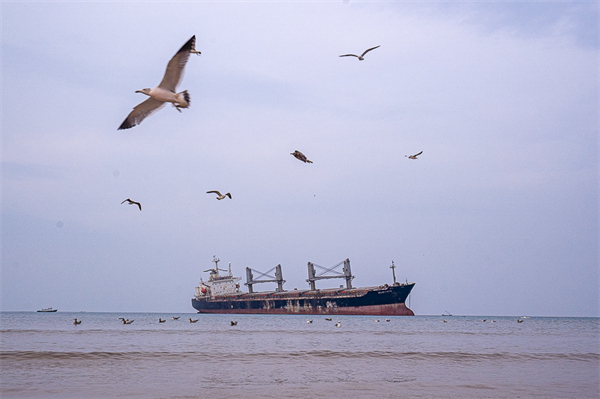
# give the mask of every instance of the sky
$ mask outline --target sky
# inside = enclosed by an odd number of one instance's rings
[[[265,272],[281,263],[286,289],[307,289],[307,262],[329,268],[349,258],[356,287],[392,284],[391,261],[399,281],[417,283],[406,304],[418,315],[599,316],[599,5],[598,1],[440,2],[273,1],[251,2],[37,2],[3,1],[1,48],[1,311],[28,311],[50,306],[66,311],[194,312],[190,300],[215,255],[245,281],[245,267]],[[134,91],[159,84],[168,61],[193,34],[201,56],[191,54],[179,90],[188,90],[192,105],[180,113],[169,104],[130,130],[116,130],[134,106],[146,98]],[[378,45],[363,61],[340,54],[357,53]],[[209,189],[232,193],[232,199],[217,201]],[[314,163],[304,164],[289,154],[301,150]],[[323,280],[316,287],[337,287],[343,280]],[[142,204],[142,211],[121,202],[128,197]],[[275,283],[265,283],[254,288],[273,291]],[[416,161],[405,156],[423,151]]]

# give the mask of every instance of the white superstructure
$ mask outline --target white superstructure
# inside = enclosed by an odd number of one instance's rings
[[[205,298],[210,298],[221,295],[234,294],[239,293],[240,285],[237,283],[242,279],[239,277],[234,277],[231,272],[231,263],[229,263],[228,276],[220,276],[219,271],[226,271],[226,270],[218,268],[219,259],[213,256],[213,261],[215,264],[215,268],[206,270],[204,272],[210,272],[209,280],[205,282],[201,279],[199,286],[195,288],[196,293],[195,297],[198,299]]]

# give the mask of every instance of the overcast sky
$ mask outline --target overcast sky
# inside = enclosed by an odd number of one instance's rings
[[[2,237],[1,310],[34,310],[51,305],[60,310],[190,312],[194,289],[216,254],[225,268],[230,261],[234,274],[245,278],[245,267],[266,271],[281,263],[287,289],[307,288],[307,261],[329,268],[349,257],[356,287],[392,283],[390,264],[394,260],[398,280],[416,282],[409,304],[417,315],[450,313],[474,315],[599,316],[599,112],[599,10],[598,1],[508,2],[73,2],[2,2]],[[190,55],[180,90],[188,89],[192,105],[181,113],[169,105],[130,130],[116,130],[134,106],[146,98],[134,91],[159,84],[168,61],[193,34],[202,56]],[[315,163],[305,165],[290,155],[297,148]],[[377,45],[362,61],[339,54],[356,53]],[[208,190],[230,192],[233,198],[219,201]],[[343,281],[329,280],[316,283],[321,288],[338,286]],[[120,202],[127,198],[141,202],[144,210]],[[417,161],[404,157],[423,150]],[[274,283],[255,287],[261,290],[275,289]]]

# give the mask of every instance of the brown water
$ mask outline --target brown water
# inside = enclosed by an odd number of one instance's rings
[[[206,315],[182,314],[178,321],[171,320],[171,314],[56,313],[1,312],[0,389],[2,398],[22,397],[41,398],[232,398],[309,398],[483,397],[600,398],[600,320],[593,318],[528,318],[518,324],[515,317],[392,317],[356,316],[339,317],[341,328],[321,316],[312,316],[313,323],[308,324],[306,316],[236,315]],[[134,324],[124,325],[118,320],[120,316],[135,320]],[[78,327],[72,324],[75,317],[83,321]],[[201,319],[196,323],[189,323],[188,317]],[[238,320],[238,326],[230,326],[230,320]],[[159,325],[159,316],[168,321]]]

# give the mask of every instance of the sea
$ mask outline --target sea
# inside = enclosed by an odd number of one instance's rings
[[[59,311],[55,313],[0,312],[0,397],[5,398],[566,398],[600,398],[600,318],[457,316],[339,316],[326,321],[326,316],[272,315],[203,315],[192,313],[99,313]],[[124,325],[120,317],[134,321]],[[74,326],[75,318],[82,322]]]

